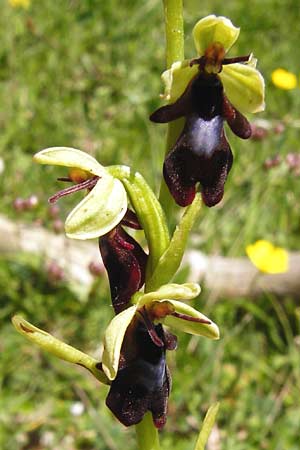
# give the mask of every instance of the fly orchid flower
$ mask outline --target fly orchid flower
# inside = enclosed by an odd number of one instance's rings
[[[86,239],[99,237],[100,252],[109,277],[112,303],[117,314],[126,307],[132,295],[140,289],[144,283],[147,259],[147,255],[139,244],[123,229],[121,225],[136,229],[142,229],[134,212],[127,209],[127,195],[122,183],[111,175],[91,156],[81,151],[71,148],[57,147],[43,150],[33,157],[38,163],[70,166],[68,178],[58,178],[63,181],[75,182],[76,184],[53,195],[49,200],[52,203],[64,196],[80,190],[89,190],[88,194],[73,210],[66,219],[65,226],[67,236],[76,239]]]
[[[200,286],[194,283],[188,283],[183,285],[169,284],[162,286],[155,292],[141,293],[136,293],[132,298],[133,305],[124,310],[113,318],[106,330],[104,340],[104,350],[102,360],[102,368],[106,376],[111,382],[111,387],[106,401],[107,405],[121,422],[127,426],[140,422],[147,411],[151,411],[156,428],[160,428],[166,423],[167,401],[170,389],[170,377],[165,360],[165,351],[175,349],[177,341],[176,337],[165,331],[160,324],[164,324],[192,334],[205,336],[214,339],[219,339],[219,331],[217,325],[192,307],[178,300],[188,300],[196,297],[200,292]]]
[[[238,37],[239,31],[228,18],[211,15],[197,22],[193,30],[194,41],[199,57],[194,59],[174,63],[171,68],[163,73],[162,78],[165,84],[165,98],[172,103],[158,109],[149,117],[153,122],[164,123],[183,117],[186,117],[184,128],[173,148],[167,156],[164,165],[164,178],[175,200],[181,207],[191,204],[195,196],[197,182],[201,184],[203,201],[208,206],[214,206],[222,199],[224,192],[224,185],[232,164],[233,156],[223,128],[224,119],[239,138],[248,139],[251,134],[251,126],[242,113],[250,112],[254,113],[264,110],[264,80],[256,68],[256,60],[250,55],[227,59],[226,54]]]
[[[143,323],[137,319],[132,321],[125,334],[120,357],[118,372],[116,377],[111,383],[110,390],[106,399],[106,404],[122,424],[129,426],[139,423],[147,411],[151,411],[154,423],[157,428],[162,428],[166,422],[167,406],[171,385],[171,379],[169,371],[166,364],[166,349],[174,349],[174,346],[170,346],[170,337],[160,324],[154,326],[155,333],[162,343],[160,346],[154,343],[150,336],[146,327]],[[176,338],[171,341],[176,346]]]
[[[75,208],[71,211],[66,220],[65,225],[65,230],[68,237],[82,240],[94,238],[105,235],[118,225],[126,213],[127,209],[127,195],[122,182],[110,175],[106,169],[101,165],[90,155],[77,149],[65,147],[53,147],[41,151],[34,156],[34,160],[39,163],[69,167],[69,176],[58,180],[77,183],[61,191],[56,194],[49,199],[49,203],[54,203],[60,198],[66,195],[82,190],[88,190],[88,193]]]
[[[131,297],[143,286],[145,279],[146,267],[148,256],[138,242],[125,231],[122,226],[126,226],[135,229],[142,229],[135,215],[131,210],[127,210],[125,215],[119,225],[118,225],[108,233],[99,239],[99,247],[103,262],[107,271],[110,285],[112,304],[116,313],[117,314],[127,307]]]

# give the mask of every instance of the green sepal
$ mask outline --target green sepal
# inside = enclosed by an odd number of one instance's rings
[[[107,328],[105,333],[104,340],[104,347],[102,359],[102,367],[109,380],[114,380],[117,374],[122,344],[127,329],[134,317],[137,309],[135,305],[133,305],[120,313],[113,318]]]
[[[123,185],[119,180],[115,179],[109,175],[99,179],[94,187],[82,201],[71,211],[66,220],[65,225],[66,235],[71,238],[83,240],[90,239],[102,236],[112,230],[123,218],[127,210],[127,196]]]
[[[52,147],[43,150],[35,154],[33,158],[34,161],[41,164],[64,166],[67,167],[80,169],[93,175],[102,177],[107,175],[106,169],[98,163],[98,161],[90,155],[80,150],[68,147]]]
[[[228,18],[220,16],[216,17],[215,15],[210,15],[202,19],[197,22],[193,29],[193,35],[195,46],[199,55],[201,56],[204,55],[206,49],[212,44],[216,42],[222,44],[226,53],[236,41],[239,35],[240,29],[234,26]]]
[[[173,305],[175,312],[199,319],[205,320],[210,322],[210,324],[195,322],[190,321],[170,315],[161,320],[161,323],[171,327],[191,334],[204,336],[215,340],[220,338],[218,326],[207,317],[192,307],[182,302],[170,299],[168,299],[167,302]],[[162,303],[165,300],[161,300]]]
[[[97,366],[100,362],[90,356],[71,346],[61,341],[50,334],[36,327],[21,317],[16,315],[12,318],[12,322],[16,330],[32,342],[40,347],[44,350],[65,361],[82,366],[88,370],[101,382],[105,384],[110,384],[104,373],[97,368]]]
[[[200,286],[196,283],[174,284],[170,283],[162,286],[155,291],[146,293],[138,298],[137,305],[138,308],[151,303],[154,301],[165,300],[169,299],[180,300],[189,300],[193,299],[199,295],[201,291]]]
[[[261,74],[255,67],[255,58],[251,58],[248,64],[243,64],[237,63],[229,65],[223,67],[222,71],[219,75],[223,84],[225,92],[231,103],[242,113],[256,113],[264,110],[265,106],[264,96],[265,86],[264,80]]]
[[[107,168],[108,172],[113,176],[121,180],[124,185],[132,205],[140,223],[144,231],[149,249],[149,257],[147,267],[147,280],[152,273],[161,256],[169,245],[169,233],[164,212],[154,193],[140,173],[131,171],[129,167],[125,166],[112,166]]]
[[[189,83],[198,73],[198,67],[195,65],[191,67],[190,64],[190,60],[180,61],[174,62],[170,68],[162,73],[161,78],[164,84],[164,93],[161,97],[171,103],[175,102],[185,91]]]
[[[100,177],[94,187],[84,198],[71,212],[68,216],[65,223],[65,230],[68,237],[81,240],[90,239],[102,236],[111,230],[121,221],[127,210],[127,197],[125,189],[122,183],[118,180],[113,178],[104,167],[99,164],[95,158],[88,154],[77,149],[66,147],[53,147],[42,150],[34,156],[34,160],[39,163],[69,167],[82,170],[91,177],[94,176]]]
[[[174,232],[169,245],[164,253],[161,257],[151,277],[148,281],[148,290],[154,290],[163,284],[168,283],[173,277],[177,271],[181,263],[185,250],[189,234],[194,224],[200,213],[202,202],[200,193],[197,193],[193,203],[188,207],[187,207],[181,219]]]

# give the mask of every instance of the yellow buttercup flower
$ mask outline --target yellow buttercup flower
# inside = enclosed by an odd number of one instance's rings
[[[278,68],[272,72],[271,77],[273,84],[277,87],[284,90],[291,90],[296,88],[297,86],[297,78],[295,74],[284,69],[280,68]]]
[[[275,247],[271,242],[264,240],[258,240],[253,244],[246,246],[246,252],[249,258],[254,265],[262,272],[271,274],[275,274],[287,272],[288,268],[288,252],[284,249],[279,247]]]
[[[18,8],[18,7],[26,9],[28,9],[30,5],[30,0],[9,0],[9,4],[14,8]]]

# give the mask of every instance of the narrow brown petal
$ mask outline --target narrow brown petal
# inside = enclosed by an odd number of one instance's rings
[[[66,188],[58,192],[49,198],[48,201],[50,203],[56,203],[61,197],[80,191],[80,190],[91,189],[95,186],[99,178],[98,176],[91,178],[79,183],[72,186]],[[65,181],[67,180],[62,180]]]
[[[127,211],[121,222],[121,224],[128,227],[133,229],[137,229],[141,230],[142,228],[135,213],[129,209],[127,209]]]
[[[207,324],[211,324],[211,321],[203,319],[190,316],[182,313],[174,312],[170,314],[171,315],[180,319],[186,320],[188,321],[200,323]]]
[[[247,139],[250,138],[252,130],[250,124],[246,118],[232,105],[224,93],[223,98],[223,115],[232,131],[239,137],[243,139]]]

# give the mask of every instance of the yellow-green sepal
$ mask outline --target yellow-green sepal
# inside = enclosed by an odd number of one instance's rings
[[[182,61],[178,61],[172,64],[171,68],[163,72],[161,76],[165,88],[164,93],[161,97],[171,103],[175,102],[179,97],[183,94],[191,80],[197,75],[198,71],[198,67],[195,65],[191,67],[190,64],[190,60],[186,60]]]
[[[245,64],[237,63],[228,65],[223,67],[222,71],[219,75],[223,84],[226,95],[232,104],[242,113],[254,113],[263,111],[265,107],[264,92],[265,85],[263,77],[250,60],[250,64]]]
[[[191,283],[179,284],[171,283],[162,286],[154,292],[149,292],[145,294],[140,296],[137,303],[138,308],[156,301],[169,299],[180,300],[189,300],[193,299],[199,295],[201,290],[200,286],[196,283]]]
[[[197,22],[193,29],[193,35],[195,46],[199,55],[201,56],[204,55],[205,51],[211,44],[216,43],[221,43],[226,53],[236,41],[239,35],[240,29],[234,26],[228,18],[220,16],[219,18],[214,15],[210,15],[202,19]]]
[[[115,380],[118,370],[121,349],[124,337],[127,329],[134,317],[136,312],[137,307],[133,305],[120,313],[114,317],[108,326],[105,333],[104,340],[104,349],[102,359],[102,367],[104,372],[109,380]]]
[[[62,166],[73,168],[77,168],[96,176],[102,177],[108,175],[105,168],[97,162],[97,160],[90,155],[80,150],[68,147],[52,147],[43,150],[35,154],[33,158],[35,162],[42,164]]]
[[[82,366],[88,370],[101,382],[105,384],[109,384],[108,380],[104,373],[100,370],[98,368],[99,361],[71,346],[61,341],[50,334],[36,327],[21,317],[16,315],[12,318],[12,322],[16,330],[32,342],[40,347],[44,350],[65,361]]]
[[[168,315],[160,321],[164,324],[171,327],[191,334],[203,336],[207,337],[211,339],[219,339],[219,330],[218,326],[207,317],[192,307],[182,302],[168,299],[167,302],[173,306],[176,313],[183,314],[194,318],[203,320],[211,322],[209,324],[190,321],[182,318],[176,317],[172,315]],[[159,301],[164,303],[164,300]]]
[[[121,221],[125,214],[127,209],[127,197],[125,189],[122,183],[118,180],[109,175],[99,179],[94,187],[89,193],[71,212],[68,216],[65,223],[65,230],[68,237],[81,240],[90,239],[102,236],[111,230]]]

